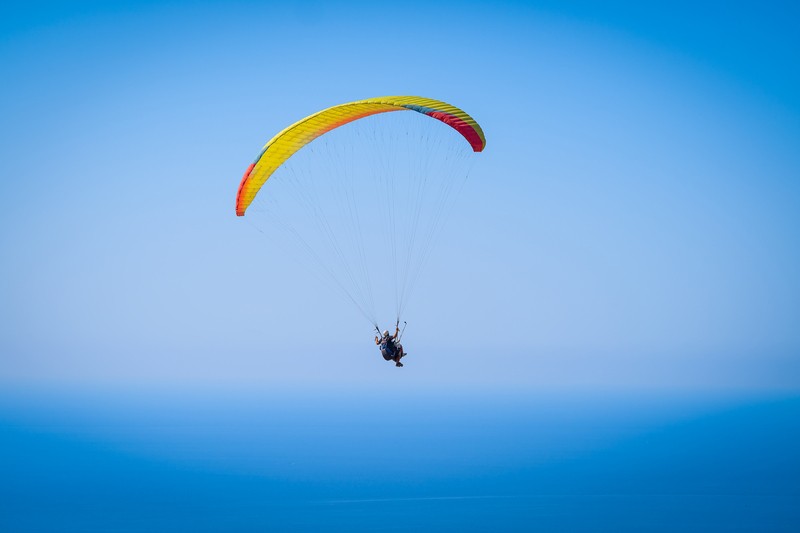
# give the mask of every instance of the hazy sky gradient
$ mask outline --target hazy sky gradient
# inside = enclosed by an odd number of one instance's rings
[[[0,104],[2,153],[0,164],[0,379],[8,383],[354,384],[484,385],[502,387],[793,388],[800,386],[800,90],[798,9],[788,3],[674,3],[659,9],[631,3],[448,3],[383,7],[377,4],[117,3],[24,3],[0,10]],[[401,375],[382,361],[371,344],[370,326],[334,292],[316,285],[294,262],[272,255],[251,228],[233,215],[234,196],[242,173],[264,142],[287,124],[331,104],[386,94],[415,94],[446,100],[467,110],[484,128],[488,141],[411,305],[406,343],[413,354]],[[324,357],[315,347],[329,341],[336,357]]]

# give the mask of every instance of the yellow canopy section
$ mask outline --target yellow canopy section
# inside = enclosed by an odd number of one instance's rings
[[[279,167],[302,147],[328,131],[358,119],[375,114],[394,111],[409,110],[426,114],[451,126],[465,138],[476,152],[482,151],[485,146],[485,137],[478,123],[461,109],[441,101],[415,96],[388,96],[368,99],[342,104],[325,109],[309,116],[291,125],[273,137],[264,147],[255,160],[248,168],[243,177],[238,190],[236,204],[236,215],[242,216],[264,184],[275,171]]]

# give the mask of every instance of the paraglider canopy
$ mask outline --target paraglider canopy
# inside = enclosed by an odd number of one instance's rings
[[[466,139],[475,152],[483,151],[486,143],[482,130],[475,120],[462,110],[444,102],[427,98],[412,96],[388,96],[368,99],[337,105],[315,113],[291,125],[279,133],[266,144],[253,162],[247,169],[241,181],[236,198],[236,216],[243,216],[258,192],[274,171],[302,147],[325,133],[343,125],[365,117],[381,113],[406,110],[414,111],[427,115],[452,127]]]

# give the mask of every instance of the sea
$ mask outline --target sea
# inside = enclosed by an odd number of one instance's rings
[[[770,392],[636,391],[435,390],[383,391],[347,387],[339,390],[291,389],[274,390],[113,388],[13,388],[0,392],[0,532],[95,531],[271,531],[634,532],[800,532],[800,394]]]

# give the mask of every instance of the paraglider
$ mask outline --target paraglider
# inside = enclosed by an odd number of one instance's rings
[[[380,337],[376,336],[374,340],[376,345],[378,345],[382,356],[387,361],[394,361],[397,367],[403,367],[404,365],[399,360],[407,355],[400,341],[401,333],[397,323],[394,335],[390,335],[389,330],[384,330]],[[377,331],[380,335],[380,330]]]
[[[253,206],[260,196],[264,203],[257,211],[271,219],[257,229],[265,233],[275,227],[282,228],[308,257],[318,264],[321,272],[372,324],[379,336],[374,337],[384,359],[402,367],[400,359],[406,355],[399,341],[399,326],[393,335],[378,328],[373,287],[376,277],[393,275],[393,282],[383,283],[388,292],[394,291],[396,321],[398,326],[408,298],[430,253],[433,240],[455,195],[468,175],[469,153],[482,152],[486,143],[481,126],[463,110],[442,101],[413,96],[389,96],[355,101],[326,108],[288,126],[267,142],[243,175],[236,196],[236,215],[250,219]],[[377,117],[401,115],[396,111],[414,111],[413,115],[436,119],[402,124]],[[387,244],[377,259],[370,252],[370,242],[378,240]],[[285,168],[272,191],[262,191],[267,181]],[[429,125],[437,122],[447,126],[447,133]],[[372,142],[365,150],[354,145],[357,141]],[[309,156],[292,167],[299,156]],[[368,238],[371,231],[379,232],[377,237]],[[312,156],[327,157],[324,161],[315,160]],[[361,123],[365,129],[350,129]],[[312,142],[321,137],[322,145]]]

